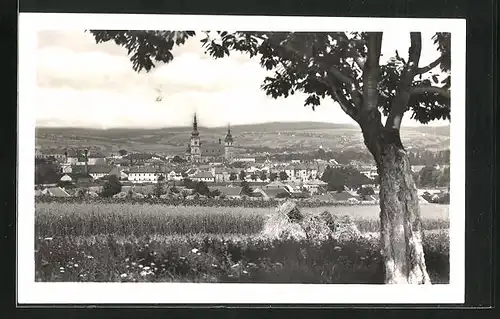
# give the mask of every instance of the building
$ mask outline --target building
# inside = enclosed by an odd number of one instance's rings
[[[103,165],[89,165],[88,168],[88,174],[94,179],[99,179],[111,174],[111,171],[112,173],[114,167],[113,166]]]
[[[214,167],[212,170],[212,174],[213,174],[215,178],[215,182],[218,183],[230,182],[231,181],[230,178],[232,171],[231,169],[224,168],[218,167]],[[236,177],[237,179],[237,175],[236,173]]]
[[[63,175],[60,179],[61,182],[69,182],[75,184],[87,184],[92,183],[93,179],[91,175],[84,173],[86,172],[74,172],[72,173],[67,173]]]
[[[185,153],[185,159],[193,163],[216,161],[224,160],[225,161],[230,161],[233,155],[233,144],[234,140],[231,133],[230,127],[228,127],[228,131],[224,139],[224,145],[219,137],[218,142],[203,144],[200,139],[200,134],[198,130],[198,126],[196,114],[194,114],[193,125],[190,141]]]
[[[255,192],[261,193],[263,198],[266,199],[284,198],[290,196],[290,192],[285,188],[259,188],[254,191]]]
[[[106,159],[104,155],[97,152],[90,152],[86,149],[84,150],[70,150],[64,152],[64,162],[73,165],[106,165]]]
[[[48,188],[43,191],[42,190],[42,194],[54,197],[71,197],[69,193],[64,189],[60,187],[51,187],[53,188]]]
[[[298,163],[300,164],[291,165],[287,165],[284,169],[285,172],[290,180],[300,180],[304,181],[307,180],[314,179],[317,177],[318,173],[318,168],[316,165],[312,164],[308,164]]]
[[[143,167],[131,167],[127,173],[129,181],[136,183],[156,183],[161,175],[165,176],[164,172],[158,168],[154,167],[143,166]]]
[[[358,203],[361,201],[360,200],[359,196],[357,196],[353,195],[346,191],[344,191],[339,193],[331,192],[330,194],[334,201],[339,202],[354,203]]]
[[[325,182],[321,180],[313,179],[315,180],[308,180],[303,183],[303,187],[311,194],[316,194],[323,193],[325,189],[326,189],[328,184]]]
[[[177,168],[175,169],[174,169],[167,171],[167,180],[172,181],[181,181],[183,178],[182,174],[184,170]]]
[[[256,160],[255,156],[249,155],[239,154],[237,155],[233,155],[232,160],[234,162],[240,162],[251,163],[255,163],[256,161]]]
[[[233,199],[237,199],[241,198],[242,192],[243,187],[210,187],[209,190],[212,191],[217,190],[223,195],[227,198]]]
[[[202,182],[200,181],[211,183],[215,183],[215,176],[210,172],[204,171],[200,171],[191,177],[192,180],[195,181]]]
[[[279,181],[275,181],[271,182],[262,187],[263,190],[268,189],[287,189],[287,185]]]

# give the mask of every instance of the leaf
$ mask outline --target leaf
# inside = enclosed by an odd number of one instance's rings
[[[433,78],[434,83],[437,83],[435,84],[439,83],[439,80],[437,75],[432,75],[432,80]]]

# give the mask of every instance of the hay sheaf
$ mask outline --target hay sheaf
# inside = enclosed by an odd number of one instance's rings
[[[275,213],[268,217],[263,228],[262,235],[267,238],[276,239],[314,240],[325,240],[332,238],[342,241],[360,238],[361,234],[352,220],[349,216],[337,216],[326,211],[318,215],[310,214],[306,214],[300,211],[294,201],[288,200],[276,209]]]

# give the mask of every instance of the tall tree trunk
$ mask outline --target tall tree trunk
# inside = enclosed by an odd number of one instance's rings
[[[399,130],[393,130],[383,127],[380,121],[378,110],[374,112],[377,118],[367,117],[362,126],[365,143],[376,160],[380,181],[380,210],[381,232],[380,237],[381,251],[385,266],[385,284],[430,284],[430,279],[426,269],[422,243],[422,234],[419,203],[417,189],[413,179],[409,159],[403,148],[399,135]]]

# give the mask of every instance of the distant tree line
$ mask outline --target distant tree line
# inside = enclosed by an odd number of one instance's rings
[[[51,160],[50,159],[36,158],[35,161],[35,184],[56,184],[60,180],[61,176],[61,170],[60,166],[55,159]]]
[[[351,161],[358,161],[369,164],[375,164],[371,155],[368,151],[347,150],[341,151],[326,151],[322,149],[310,152],[277,153],[276,149],[270,156],[260,156],[255,159],[258,161],[263,161],[268,158],[277,161],[290,161],[295,160],[308,161],[312,161],[316,159],[321,159],[327,161],[333,159],[342,165],[347,165],[351,163]],[[438,165],[449,164],[450,158],[450,150],[444,150],[442,151],[409,151],[409,160],[412,165]]]
[[[446,167],[442,169],[438,169],[433,166],[425,166],[418,172],[414,173],[414,179],[418,187],[450,187],[450,168]]]
[[[336,191],[341,192],[347,187],[354,189],[359,189],[362,185],[371,184],[375,184],[376,181],[365,176],[355,169],[351,167],[341,167],[339,168],[331,167],[328,165],[322,175],[321,180],[328,184],[327,187],[329,191]]]

